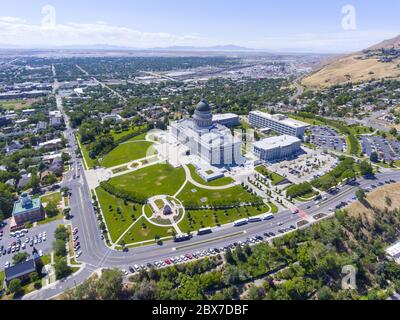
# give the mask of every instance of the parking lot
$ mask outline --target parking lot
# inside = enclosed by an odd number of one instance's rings
[[[347,152],[347,146],[345,138],[341,137],[337,131],[329,127],[321,126],[316,126],[311,128],[311,143],[321,148],[331,150],[342,152]]]
[[[390,141],[385,139],[381,137],[361,137],[360,141],[362,148],[362,152],[369,157],[370,157],[373,152],[376,152],[378,155],[380,161],[384,160],[387,162],[400,160],[400,142],[396,141]]]
[[[280,175],[286,178],[293,183],[301,183],[306,181],[310,181],[332,170],[339,162],[337,158],[326,153],[309,149],[303,148],[308,154],[303,155],[292,161],[285,161],[267,167],[267,169]]]
[[[26,252],[31,255],[34,248],[45,255],[46,254],[50,253],[53,240],[54,242],[54,231],[60,223],[56,221],[51,223],[29,229],[28,233],[24,233],[19,237],[12,237],[7,226],[2,229],[3,235],[0,239],[0,250],[2,247],[0,258],[0,270],[4,269],[7,262],[12,263],[12,259],[14,255],[20,252]]]

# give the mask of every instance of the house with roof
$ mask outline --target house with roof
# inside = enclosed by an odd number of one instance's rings
[[[35,259],[31,259],[26,261],[10,267],[5,269],[5,287],[7,287],[12,280],[17,279],[21,280],[22,281],[29,279],[29,275],[32,273],[37,271],[36,266]]]
[[[28,222],[32,222],[39,221],[45,219],[45,212],[42,205],[40,198],[31,198],[27,193],[23,193],[18,201],[14,203],[13,211],[12,215],[16,225],[20,226]]]
[[[17,141],[12,141],[7,145],[4,150],[7,155],[8,153],[8,155],[16,152],[23,148],[23,146]]]

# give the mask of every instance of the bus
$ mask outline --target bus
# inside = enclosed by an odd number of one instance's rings
[[[272,214],[266,214],[263,218],[263,220],[270,220],[274,219],[274,215]]]
[[[187,235],[178,235],[174,238],[174,242],[180,242],[189,241],[191,238],[191,236],[186,234]]]
[[[212,233],[212,229],[210,227],[208,228],[203,228],[199,230],[198,231],[197,235],[204,235]]]
[[[242,220],[238,220],[234,222],[234,226],[237,227],[242,226],[248,224],[248,219],[240,219]]]
[[[261,222],[262,221],[261,217],[250,217],[248,220],[248,222],[253,223],[257,222]]]

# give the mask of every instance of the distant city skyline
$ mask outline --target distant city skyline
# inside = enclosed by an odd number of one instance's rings
[[[82,46],[105,45],[142,49],[155,47],[190,46],[202,47],[224,45],[235,45],[254,49],[285,52],[339,53],[359,50],[400,34],[400,22],[397,15],[400,10],[400,2],[395,0],[369,1],[354,0],[348,1],[335,0],[320,2],[310,0],[294,1],[284,0],[279,2],[266,0],[204,0],[198,1],[166,0],[116,0],[107,3],[90,0],[83,1],[39,0],[24,1],[20,0],[8,1],[2,0],[0,16],[0,45],[30,48],[43,48],[63,46]]]

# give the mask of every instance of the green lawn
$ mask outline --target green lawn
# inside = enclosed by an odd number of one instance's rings
[[[132,217],[139,218],[142,213],[142,206],[136,205],[137,210],[134,212],[132,203],[127,203],[125,204],[123,200],[115,197],[111,195],[104,190],[99,186],[96,191],[98,198],[99,203],[103,213],[112,241],[115,242],[127,229],[135,221]],[[121,214],[118,213],[117,208],[121,208]]]
[[[48,195],[42,196],[41,199],[42,204],[44,204],[52,202],[58,204],[61,202],[62,197],[60,192],[56,192]]]
[[[45,255],[41,257],[41,262],[42,260],[43,265],[47,265],[51,263],[51,256],[49,255]]]
[[[183,168],[176,169],[168,164],[157,164],[134,172],[111,179],[109,183],[117,188],[130,192],[134,192],[142,195],[145,197],[149,198],[156,195],[174,195],[183,184],[186,178],[185,172]]]
[[[26,100],[20,99],[15,99],[17,100],[12,100],[0,101],[0,108],[7,109],[15,109],[13,110],[28,108],[29,106],[29,105]]]
[[[150,224],[143,216],[132,228],[121,241],[119,244],[123,243],[128,244],[145,241],[154,240],[157,235],[161,238],[173,236],[174,228],[170,227],[160,227]]]
[[[56,192],[41,197],[41,199],[42,205],[47,206],[47,204],[52,202],[56,204],[58,206],[62,200],[62,196],[60,192]],[[63,220],[64,216],[60,209],[58,214],[55,216],[51,217],[47,217],[43,220],[37,222],[38,225],[42,225],[53,222],[59,220]]]
[[[196,169],[193,165],[188,165],[188,167],[190,170],[192,178],[197,182],[203,185],[210,186],[223,186],[228,185],[234,182],[234,180],[233,179],[229,177],[225,177],[209,182],[204,181],[201,177],[197,174]]]
[[[202,228],[209,227],[231,223],[237,220],[254,216],[260,215],[269,211],[269,206],[262,205],[258,207],[253,207],[249,206],[237,208],[226,210],[187,210],[184,220],[178,225],[182,232],[191,232],[196,231]],[[274,207],[273,209],[271,213],[274,213]]]
[[[150,149],[153,143],[144,141],[130,140],[120,145],[114,149],[108,154],[107,154],[101,162],[101,165],[107,168],[118,166],[136,160],[140,159],[145,158],[148,153],[149,147]],[[153,150],[154,155],[154,147]]]
[[[4,290],[3,289],[5,275],[4,271],[0,271],[0,291]]]
[[[248,203],[260,200],[257,196],[254,196],[246,191],[242,186],[235,186],[235,187],[222,190],[214,190],[202,189],[188,183],[182,191],[177,198],[182,201],[184,205],[196,205],[201,206],[214,204],[223,205],[227,205],[237,203],[238,201],[242,203]],[[208,199],[204,203],[200,200],[204,198]]]
[[[285,180],[285,178],[274,172],[270,172],[263,166],[259,166],[255,168],[257,172],[263,175],[268,178],[272,181],[272,185],[277,185]]]

